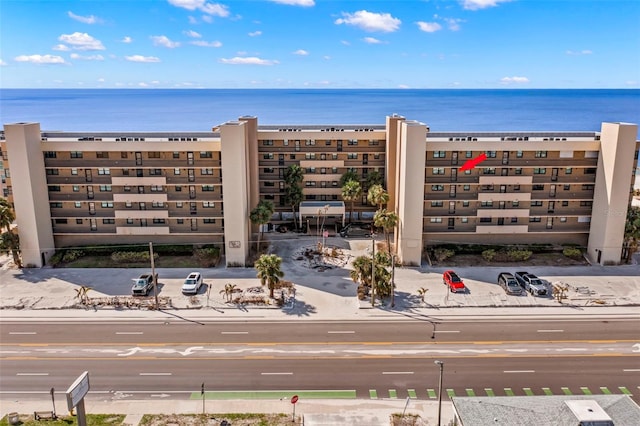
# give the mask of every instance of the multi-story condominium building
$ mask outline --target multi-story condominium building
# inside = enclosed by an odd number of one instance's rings
[[[599,132],[431,132],[427,125],[395,115],[387,117],[384,125],[299,125],[259,126],[256,117],[244,117],[214,127],[211,132],[120,132],[78,133],[41,131],[39,123],[5,124],[0,140],[6,185],[3,193],[14,203],[25,264],[42,266],[56,248],[101,244],[145,244],[149,242],[180,244],[217,244],[223,249],[227,265],[245,263],[257,229],[248,216],[261,199],[271,199],[276,207],[273,223],[293,221],[293,213],[285,197],[284,171],[291,165],[300,165],[305,175],[302,183],[305,200],[300,207],[299,217],[313,226],[319,217],[342,223],[349,210],[342,201],[339,179],[348,170],[356,171],[363,184],[362,198],[354,203],[354,220],[370,220],[375,209],[366,202],[367,176],[378,171],[391,198],[386,208],[397,213],[400,219],[393,236],[398,256],[403,265],[420,264],[424,246],[443,242],[507,244],[540,243],[573,243],[585,246],[590,259],[597,264],[619,263],[623,244],[624,225],[640,148],[635,124],[603,123]],[[461,167],[468,160],[487,157],[468,171]]]

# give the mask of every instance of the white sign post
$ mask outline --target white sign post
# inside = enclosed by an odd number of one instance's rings
[[[84,371],[76,380],[66,391],[67,402],[69,411],[71,411],[75,408],[77,408],[77,414],[78,426],[87,426],[84,405],[84,399],[90,388],[88,371]]]

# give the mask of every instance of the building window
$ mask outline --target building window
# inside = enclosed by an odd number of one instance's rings
[[[80,202],[75,202],[74,204],[75,208],[80,208],[82,207],[82,203]]]
[[[493,205],[493,201],[482,201],[481,203],[481,207],[492,207]]]
[[[446,152],[444,151],[434,151],[433,154],[433,158],[446,158]]]
[[[180,157],[180,152],[173,152],[173,159],[179,159]]]
[[[443,201],[431,201],[431,207],[443,207]]]
[[[496,151],[485,151],[485,153],[488,159],[489,158],[496,158]]]
[[[465,176],[466,175],[470,175],[471,173],[471,169],[468,169],[464,171]]]
[[[82,219],[76,219],[76,224],[81,225],[83,223]]]
[[[515,174],[518,175],[522,175],[522,168],[516,168],[514,171]]]
[[[519,201],[515,200],[517,201],[512,201],[512,207],[519,207]]]
[[[486,185],[482,185],[482,190],[485,191],[492,191],[494,190],[494,186],[493,184],[490,184]]]
[[[536,151],[535,153],[535,157],[538,158],[546,158],[547,156],[547,151]]]
[[[101,202],[101,207],[104,208],[113,208],[113,202]]]
[[[127,218],[126,221],[126,223],[130,225],[134,223],[132,222],[134,222],[132,218]]]
[[[152,203],[152,207],[155,208],[164,208],[164,202],[153,201]]]
[[[520,191],[520,185],[514,185],[513,188],[514,191]]]
[[[176,208],[183,208],[183,202],[176,202]]]
[[[463,207],[469,207],[470,203],[469,201],[463,201],[462,204]]]
[[[563,207],[567,207],[569,205],[569,201],[565,200],[563,202],[562,200],[562,205]]]
[[[466,151],[465,156],[467,158],[472,158],[473,156],[473,152],[471,151]]]
[[[151,159],[160,159],[161,157],[161,156],[160,152],[148,152],[148,158]]]
[[[124,192],[129,192],[131,191],[131,187],[127,185],[123,187]]]
[[[584,170],[584,174],[595,174],[596,172],[596,168],[585,168]]]
[[[205,168],[201,169],[201,175],[213,175],[213,169],[211,168]]]
[[[530,222],[534,223],[541,222],[541,217],[530,217],[529,219],[529,223]]]
[[[204,218],[203,221],[204,224],[215,224],[215,219],[211,218]]]
[[[130,201],[125,201],[125,207],[127,208],[131,208],[132,206],[132,202]]]
[[[444,185],[432,185],[431,188],[432,191],[444,191]]]
[[[470,189],[470,185],[466,184],[467,185],[463,185],[463,190],[465,191],[469,191]]]
[[[461,223],[468,223],[468,217],[463,217],[460,219]]]
[[[560,222],[562,223],[567,222],[567,217],[560,217]]]
[[[98,175],[110,175],[110,169],[108,168],[98,168]]]
[[[532,190],[535,191],[540,191],[544,190],[544,185],[532,185]]]
[[[205,192],[210,192],[214,191],[214,186],[212,185],[202,185],[202,191]]]
[[[102,192],[111,192],[112,190],[112,186],[110,185],[100,185],[99,187],[99,191]]]
[[[77,185],[73,185],[72,187],[72,191],[74,192],[78,192],[80,191],[80,187]]]
[[[153,224],[165,224],[166,222],[167,221],[163,218],[154,218],[153,220]]]
[[[78,175],[78,169],[76,168],[72,168],[71,171],[71,175]]]
[[[518,222],[518,218],[516,217],[512,217],[511,219],[511,223],[516,223]]]
[[[128,152],[121,152],[121,159],[127,159],[128,157]]]
[[[46,169],[46,175],[59,175],[59,169]]]
[[[480,219],[480,223],[490,223],[492,222],[492,218],[490,217],[483,217],[481,218]]]
[[[535,201],[531,201],[531,206],[534,207],[538,207],[543,205],[543,202],[539,200]]]
[[[583,207],[592,207],[593,202],[591,201],[580,201],[580,206]]]
[[[495,175],[496,173],[496,169],[493,167],[487,167],[483,169],[483,174],[488,175]]]
[[[206,208],[215,208],[215,202],[211,201],[203,201],[202,204],[203,207]]]
[[[50,205],[51,208],[62,208],[62,202],[51,202]]]
[[[152,193],[153,192],[163,192],[164,190],[164,189],[163,185],[151,185],[150,189]]]
[[[57,153],[54,151],[45,151],[44,154],[44,158],[57,158]]]
[[[102,220],[103,224],[115,224],[115,219],[111,218],[106,218]]]
[[[201,151],[200,154],[200,158],[203,159],[211,159],[212,157],[212,152],[210,151]]]
[[[519,150],[517,151],[516,152],[516,157],[518,158],[522,158],[523,156],[523,151]]]
[[[61,187],[58,185],[50,185],[48,188],[49,192],[59,192],[61,191]]]
[[[71,151],[70,154],[70,158],[83,158],[83,152],[79,151]]]
[[[264,153],[263,155],[263,159],[268,160],[273,160],[274,158],[274,154],[272,153]]]
[[[445,169],[443,168],[433,168],[432,173],[434,175],[444,175],[445,173]]]
[[[533,171],[534,174],[546,174],[546,168],[534,168]]]
[[[592,184],[583,184],[582,186],[582,190],[587,191],[595,190],[594,189],[594,185]]]
[[[109,157],[109,153],[107,152],[96,152],[96,158],[104,159],[108,159]]]
[[[431,219],[430,217],[430,222],[433,223],[442,223],[442,218],[440,217],[432,217]]]
[[[570,167],[566,168],[565,169],[565,174],[567,175],[572,174],[572,168]]]
[[[68,222],[68,220],[66,219],[55,219],[55,224],[67,224]]]

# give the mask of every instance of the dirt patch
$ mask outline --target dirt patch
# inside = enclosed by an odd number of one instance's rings
[[[442,262],[433,261],[433,266],[462,267],[472,267],[485,266],[489,267],[496,266],[503,266],[508,267],[517,265],[522,267],[531,266],[572,266],[589,265],[585,260],[577,260],[569,258],[561,254],[553,253],[534,253],[529,260],[522,262],[488,262],[480,255],[465,254],[461,255],[456,255]]]
[[[148,414],[143,417],[140,423],[141,426],[219,426],[223,425],[228,426],[283,426],[300,425],[302,422],[298,416],[296,422],[292,422],[292,416],[288,414],[254,414],[248,413],[246,414],[172,414],[168,415],[156,414],[152,415]]]

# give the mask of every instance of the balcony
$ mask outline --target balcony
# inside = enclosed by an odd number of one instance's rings
[[[529,232],[529,225],[502,225],[488,224],[486,225],[477,225],[475,231],[476,233],[481,234],[523,234]]]
[[[501,218],[524,217],[529,217],[530,213],[529,209],[501,209],[487,208],[477,209],[477,217],[482,218]]]
[[[481,192],[477,194],[477,200],[481,202],[486,201],[498,202],[502,201],[506,202],[513,201],[526,202],[530,201],[531,197],[531,193],[527,192],[503,192],[505,193],[497,192]]]
[[[117,226],[116,229],[116,234],[121,235],[166,235],[170,234],[170,230],[168,226]]]

